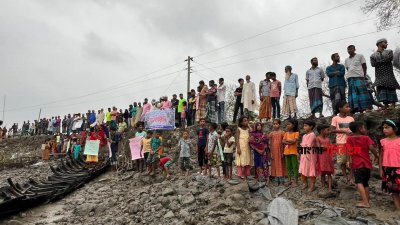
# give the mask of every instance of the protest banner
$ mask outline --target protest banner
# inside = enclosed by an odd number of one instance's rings
[[[76,120],[73,126],[74,129],[72,130],[80,129],[82,127],[83,121],[82,120],[78,120],[77,122]]]
[[[129,139],[129,144],[131,152],[131,159],[133,160],[142,159],[143,157],[142,158],[140,154],[141,144],[141,140],[144,138],[142,137],[134,137],[136,138]],[[143,155],[145,153],[142,153],[142,157]]]
[[[174,109],[170,109],[168,110],[154,110],[147,113],[145,117],[145,125],[146,129],[151,130],[174,130],[175,128],[175,111]]]
[[[98,156],[100,141],[98,140],[88,140],[86,143],[84,151],[84,155],[87,155]]]

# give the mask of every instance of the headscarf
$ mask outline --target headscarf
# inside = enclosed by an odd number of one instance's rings
[[[259,122],[257,122],[253,125],[253,129],[251,133],[262,133],[262,130],[260,131],[257,130],[258,125],[262,125],[261,126],[263,125]]]

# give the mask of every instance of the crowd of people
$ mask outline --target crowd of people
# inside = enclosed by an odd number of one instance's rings
[[[362,54],[358,54],[354,45],[349,45],[347,49],[349,57],[345,59],[344,65],[340,63],[340,57],[338,53],[331,54],[332,64],[324,70],[318,66],[318,59],[315,57],[310,60],[311,68],[306,71],[306,81],[312,118],[317,113],[323,117],[323,96],[329,96],[335,113],[339,113],[335,110],[338,102],[348,101],[353,113],[373,110],[373,104],[380,109],[393,109],[398,101],[396,91],[400,86],[395,77],[393,65],[400,69],[400,50],[394,51],[387,49],[388,43],[386,39],[380,39],[376,42],[377,50],[370,56],[371,66],[375,68],[375,82],[372,82],[370,77],[367,73],[367,66],[365,58]],[[135,102],[127,109],[119,111],[114,107],[106,112],[101,109],[97,113],[93,110],[86,113],[69,114],[63,117],[57,116],[36,120],[32,122],[28,121],[23,123],[20,130],[17,123],[10,128],[2,127],[0,136],[51,134],[72,132],[74,130],[83,130],[95,124],[99,124],[103,121],[116,123],[117,116],[122,117],[128,127],[145,119],[144,115],[152,110],[175,109],[176,127],[183,128],[199,122],[201,118],[206,118],[207,122],[220,124],[227,121],[225,109],[226,103],[226,93],[227,89],[223,78],[219,78],[217,85],[214,80],[210,80],[207,86],[204,81],[200,81],[197,90],[192,89],[187,95],[187,99],[181,93],[178,98],[175,93],[169,101],[167,96],[161,97],[158,102],[154,99],[150,102],[146,98],[143,103]],[[255,111],[259,112],[258,118],[267,120],[286,117],[291,118],[297,118],[298,109],[296,101],[299,91],[299,76],[292,72],[292,67],[288,65],[285,69],[285,75],[283,89],[281,81],[277,80],[275,72],[267,72],[265,79],[260,81],[258,90],[249,75],[238,80],[239,86],[233,94],[236,98],[232,122],[235,123],[238,116],[247,115],[250,119],[255,119]],[[326,75],[329,79],[328,83],[329,95],[323,93],[323,83]],[[283,95],[283,106],[281,111],[280,100]],[[259,95],[260,104],[258,104],[257,91]]]
[[[341,101],[337,105],[338,116],[333,117],[331,124],[316,124],[313,120],[309,119],[303,122],[304,135],[300,134],[299,122],[294,118],[286,119],[284,126],[279,119],[273,119],[273,130],[265,134],[262,123],[258,122],[250,124],[247,116],[240,117],[236,131],[226,123],[219,124],[211,123],[207,128],[205,119],[201,119],[197,134],[197,155],[199,169],[203,175],[213,176],[211,171],[214,167],[218,178],[232,179],[232,169],[235,163],[238,178],[245,180],[251,175],[252,167],[256,179],[267,184],[273,182],[277,185],[297,186],[299,177],[303,184],[303,190],[307,189],[311,192],[315,190],[317,178],[320,178],[321,188],[326,188],[331,192],[333,188],[332,178],[335,174],[334,159],[339,163],[344,183],[356,185],[362,200],[356,207],[363,208],[371,208],[369,196],[369,181],[373,167],[373,161],[379,168],[379,173],[382,178],[382,190],[392,196],[396,209],[400,211],[400,137],[399,122],[388,119],[382,122],[383,133],[386,137],[380,140],[379,147],[367,134],[366,127],[362,121],[356,121],[350,115],[351,109],[349,103]],[[179,143],[181,168],[183,173],[188,173],[190,154],[193,144],[185,130]],[[336,135],[336,141],[331,143],[330,134]],[[370,155],[375,156],[372,161]],[[222,170],[222,177],[219,171]]]
[[[22,135],[46,134],[55,135],[55,140],[48,139],[43,146],[43,159],[48,160],[51,153],[69,153],[78,158],[87,140],[100,140],[100,152],[111,152],[113,168],[116,169],[118,143],[129,127],[137,128],[136,135],[142,137],[141,158],[135,163],[139,171],[151,174],[155,173],[159,168],[170,177],[169,169],[175,162],[162,151],[163,143],[162,132],[144,131],[144,123],[147,113],[153,110],[175,109],[175,122],[177,128],[182,128],[183,134],[178,143],[182,175],[189,175],[191,151],[197,145],[197,156],[199,169],[203,175],[213,176],[212,169],[215,168],[218,178],[232,179],[234,164],[239,178],[245,180],[251,173],[252,167],[257,181],[273,182],[277,185],[298,185],[298,177],[303,183],[304,190],[315,191],[317,177],[321,177],[321,186],[326,187],[331,191],[333,187],[332,178],[334,174],[334,157],[340,166],[345,183],[355,183],[362,199],[356,207],[369,208],[369,180],[372,168],[371,151],[382,178],[382,189],[392,195],[396,208],[400,210],[400,153],[399,122],[388,119],[382,123],[383,131],[386,137],[380,141],[379,153],[374,142],[366,134],[366,128],[361,121],[355,121],[351,114],[358,112],[371,111],[374,104],[381,110],[392,110],[398,100],[396,92],[400,87],[394,75],[393,66],[400,67],[400,51],[387,50],[387,39],[381,39],[376,42],[377,50],[371,56],[371,66],[375,67],[375,81],[372,85],[367,75],[367,65],[363,55],[355,53],[355,45],[350,45],[347,49],[349,56],[342,65],[338,54],[334,53],[331,57],[333,63],[324,70],[318,66],[318,58],[310,59],[311,67],[306,73],[307,88],[310,102],[311,117],[303,123],[304,136],[300,136],[296,101],[299,91],[299,76],[292,72],[292,66],[285,66],[284,88],[274,72],[268,72],[257,88],[249,75],[238,80],[239,84],[234,93],[235,101],[233,124],[239,116],[237,130],[230,126],[225,115],[226,88],[223,77],[219,79],[217,84],[212,80],[206,85],[204,81],[200,81],[197,90],[191,90],[186,100],[183,94],[173,95],[170,101],[165,95],[158,101],[145,99],[143,104],[135,102],[126,109],[108,108],[107,112],[91,110],[84,114],[79,113],[65,116],[62,120],[59,116],[26,123],[22,126]],[[329,78],[329,94],[334,110],[334,115],[331,124],[317,124],[312,120],[318,114],[323,117],[322,83],[326,74]],[[198,123],[196,144],[185,128]],[[263,132],[264,121],[272,120],[273,130],[267,134]],[[339,155],[335,157],[327,149],[334,145]],[[90,163],[98,162],[97,156],[88,156],[86,160]],[[319,152],[302,151],[314,147],[324,149]],[[331,144],[330,134],[336,135],[336,141]],[[360,151],[349,153],[347,150],[355,148]],[[280,99],[283,94],[283,106],[281,112]],[[255,122],[255,111],[260,112]],[[259,96],[260,104],[258,104],[257,91]],[[17,129],[14,124],[13,131]],[[281,124],[284,118],[285,124]],[[346,99],[346,88],[348,95]]]

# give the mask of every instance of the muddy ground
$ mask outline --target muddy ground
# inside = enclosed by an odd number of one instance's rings
[[[249,192],[248,184],[244,181],[235,180],[230,182],[224,180],[200,176],[194,168],[190,176],[186,177],[175,174],[169,178],[159,175],[152,177],[132,171],[121,173],[107,172],[78,190],[61,200],[35,208],[26,211],[1,221],[0,224],[61,224],[158,224],[263,224],[267,224],[267,207],[277,195],[291,201],[296,209],[305,216],[299,216],[299,224],[321,224],[320,214],[327,208],[334,207],[341,212],[341,219],[348,222],[339,224],[389,224],[395,224],[400,218],[399,212],[394,211],[390,196],[383,194],[380,190],[380,181],[375,178],[371,180],[371,189],[372,209],[359,209],[354,206],[359,200],[359,195],[353,186],[337,181],[335,191],[337,195],[332,195],[327,199],[326,190],[319,188],[314,192],[302,191],[300,187],[288,187],[270,185],[253,193]],[[44,178],[49,171],[47,163],[40,163],[29,167],[7,170],[3,170],[0,176],[0,185],[4,185],[7,177],[23,177]],[[177,164],[173,172],[178,173]],[[254,180],[250,178],[249,183],[254,184]]]
[[[375,170],[370,181],[371,191],[371,209],[359,209],[354,206],[360,200],[359,195],[354,186],[343,183],[340,176],[334,176],[335,185],[334,193],[329,193],[321,188],[321,183],[317,182],[317,190],[311,193],[307,191],[302,191],[300,187],[288,187],[270,185],[255,192],[249,192],[248,184],[240,179],[229,182],[215,178],[211,179],[198,174],[196,163],[197,152],[192,152],[191,162],[194,167],[189,177],[179,177],[179,162],[173,166],[173,176],[167,179],[160,175],[153,177],[131,171],[117,173],[107,172],[66,197],[59,201],[31,209],[0,221],[0,224],[55,224],[59,225],[70,224],[130,224],[200,224],[204,225],[213,224],[269,224],[268,215],[271,221],[271,214],[267,208],[278,196],[290,201],[300,215],[298,218],[299,224],[315,224],[319,225],[334,224],[368,225],[379,224],[400,224],[400,211],[394,211],[394,206],[390,196],[382,193],[380,187],[381,183]],[[15,181],[23,183],[26,178],[44,179],[50,171],[47,163],[40,162],[40,146],[47,137],[31,137],[11,140],[3,140],[0,144],[0,186],[6,185],[7,177],[20,178]],[[400,115],[400,110],[384,112],[377,112],[355,115],[356,119],[366,122],[369,134],[376,142],[383,136],[379,126],[383,119],[388,118],[397,119]],[[171,148],[168,153],[173,159],[178,160],[176,144],[180,136],[180,132],[170,132],[163,135],[168,144]],[[133,136],[134,131],[129,131],[120,146],[119,151],[121,155],[126,155],[129,159],[128,138]],[[330,123],[329,118],[318,119],[318,123]],[[195,127],[190,127],[190,136],[195,138]],[[283,209],[282,217],[287,217],[288,208]],[[256,186],[254,179],[250,179],[251,186]],[[265,127],[267,133],[270,128],[270,124]],[[9,168],[17,166],[23,168]]]

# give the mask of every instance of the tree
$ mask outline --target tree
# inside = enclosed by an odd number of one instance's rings
[[[225,101],[225,108],[226,120],[228,121],[232,121],[233,119],[234,109],[236,100],[236,96],[234,96],[234,93],[236,89],[236,86],[231,84],[229,85],[227,85],[226,93],[227,93]]]
[[[306,89],[306,91],[304,91],[300,92],[298,97],[297,100],[298,109],[298,113],[297,113],[299,118],[307,118],[311,116],[311,112],[309,99],[308,90]],[[326,77],[322,83],[323,101],[323,114],[326,115],[332,115],[333,113],[332,103],[329,97],[329,79]],[[306,82],[302,80],[299,85],[306,88],[307,86],[306,87]]]
[[[362,8],[362,9],[365,14],[369,14],[374,13],[378,16],[379,20],[377,24],[378,31],[379,30],[383,30],[388,28],[394,25],[399,25],[400,23],[400,0],[365,0],[365,4]]]

